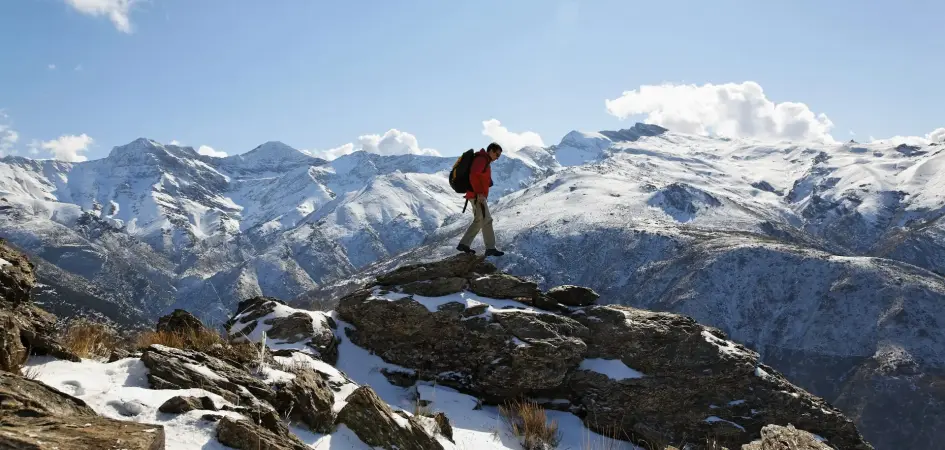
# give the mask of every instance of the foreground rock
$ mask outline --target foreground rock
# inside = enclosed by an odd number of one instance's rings
[[[443,450],[443,446],[432,436],[428,434],[424,428],[416,419],[401,412],[393,412],[387,404],[381,400],[371,388],[364,386],[354,391],[347,399],[347,403],[339,413],[337,423],[347,425],[366,445],[392,450]]]
[[[320,359],[333,365],[338,361],[338,340],[333,333],[337,326],[330,316],[317,312],[293,312],[280,300],[268,297],[255,297],[240,302],[234,316],[224,325],[234,341],[252,341],[251,337],[256,333],[266,332],[269,343],[288,344],[304,343],[309,349],[314,350],[314,355]]]
[[[64,450],[115,449],[120,448],[130,450],[161,450],[165,448],[165,434],[162,426],[128,422],[99,417],[85,402],[37,381],[27,379],[18,375],[0,372],[0,449],[56,449]]]
[[[827,438],[829,443],[845,450],[871,450],[851,420],[819,398],[791,384],[777,372],[759,362],[757,354],[733,342],[717,329],[703,326],[688,317],[617,306],[574,306],[596,302],[596,294],[569,285],[549,293],[536,292],[530,282],[496,273],[478,274],[475,258],[454,257],[440,263],[404,267],[341,299],[336,312],[357,328],[345,329],[352,341],[375,352],[389,362],[416,370],[419,378],[432,379],[497,403],[523,395],[570,400],[570,410],[581,416],[588,427],[605,434],[623,436],[644,446],[666,446],[688,441],[695,450],[711,440],[732,449],[759,439],[764,426],[790,424]],[[391,281],[439,283],[436,277],[469,279],[469,290],[448,300],[418,299]],[[486,299],[484,292],[509,299],[525,294],[571,305],[567,313],[556,314],[535,309],[515,301]],[[473,288],[473,285],[494,280],[493,286]],[[462,274],[457,267],[471,268]]]
[[[8,416],[0,418],[0,449],[35,450],[57,449],[62,450],[165,450],[165,434],[162,426],[114,420],[102,417],[31,417]]]
[[[39,355],[48,355],[77,362],[81,359],[54,340],[56,317],[32,304],[29,300],[31,291],[35,283],[33,264],[18,252],[10,248],[0,239],[0,370],[17,373],[30,354]]]
[[[831,447],[825,444],[812,434],[802,430],[797,429],[791,425],[785,427],[774,425],[765,426],[761,431],[762,438],[749,444],[742,446],[742,450],[832,450]]]

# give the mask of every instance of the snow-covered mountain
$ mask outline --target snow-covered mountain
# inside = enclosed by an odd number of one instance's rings
[[[324,281],[351,274],[367,264],[413,248],[462,209],[462,198],[450,190],[446,178],[455,158],[416,156],[383,156],[359,152],[328,162],[278,142],[267,142],[242,155],[220,158],[201,155],[189,147],[165,145],[143,138],[113,149],[107,158],[78,163],[10,157],[0,161],[0,236],[29,253],[38,263],[42,301],[57,312],[101,313],[117,321],[132,323],[151,319],[179,307],[200,312],[210,322],[223,320],[238,300],[257,294],[289,298],[312,289]],[[554,170],[554,158],[544,149],[534,148],[506,160],[495,170],[497,197],[509,193]]]
[[[918,147],[848,144],[830,147],[793,144],[766,144],[677,134],[640,124],[629,131],[610,133],[570,133],[559,145],[549,148],[563,167],[532,186],[502,197],[492,208],[500,246],[508,253],[495,261],[503,271],[530,277],[544,288],[565,284],[590,285],[608,299],[633,306],[683,313],[720,328],[761,353],[766,362],[786,374],[793,381],[836,404],[857,421],[877,448],[937,449],[945,403],[936,385],[945,371],[945,335],[938,324],[945,323],[945,220],[944,144]],[[379,261],[355,277],[324,286],[297,299],[297,304],[319,303],[400,264],[435,260],[451,253],[466,223],[459,221],[442,226],[427,244],[392,259]]]

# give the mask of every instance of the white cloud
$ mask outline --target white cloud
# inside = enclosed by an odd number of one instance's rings
[[[54,64],[50,64],[47,66],[49,70],[54,70],[56,69],[56,65]]]
[[[510,132],[506,127],[502,126],[499,120],[495,119],[490,119],[482,122],[483,127],[482,134],[489,137],[503,148],[504,151],[514,152],[526,146],[535,146],[544,147],[543,139],[537,133],[530,131],[519,133]]]
[[[676,84],[642,85],[639,90],[625,91],[621,97],[611,100],[605,100],[606,109],[611,114],[622,119],[639,114],[647,115],[645,122],[660,125],[677,132],[770,140],[782,140],[836,142],[828,132],[834,125],[826,115],[813,113],[804,103],[789,102],[775,103],[768,99],[760,85],[750,80],[739,84],[731,83],[718,85],[706,84],[701,86]]]
[[[351,143],[348,143],[338,147],[326,150],[301,150],[304,152],[314,157],[321,158],[329,161],[348,154],[355,152],[355,145]]]
[[[87,151],[89,146],[93,143],[93,139],[84,133],[81,135],[64,135],[55,140],[40,142],[38,147],[50,152],[55,159],[64,161],[75,162],[87,161],[87,157],[79,153]]]
[[[216,150],[209,146],[201,145],[197,150],[197,154],[213,157],[222,158],[227,156],[226,152]]]
[[[416,137],[412,134],[394,129],[390,129],[382,137],[376,134],[359,136],[358,141],[362,150],[371,153],[382,155],[393,155],[408,154],[440,156],[439,152],[433,149],[425,148],[420,148]]]
[[[15,130],[7,123],[8,117],[3,111],[0,111],[0,157],[5,156],[9,153],[15,153],[14,147],[19,139],[19,133]]]
[[[82,13],[93,16],[107,16],[118,30],[125,33],[131,33],[131,26],[129,18],[130,8],[140,0],[65,0],[66,3]]]
[[[940,127],[923,136],[899,136],[899,135],[883,139],[875,139],[870,135],[870,142],[872,143],[892,145],[896,146],[902,144],[917,146],[923,146],[932,143],[945,143],[945,127]]]
[[[437,156],[442,156],[437,150],[429,148],[421,148],[416,137],[408,132],[403,132],[396,129],[390,129],[383,135],[372,134],[359,136],[357,144],[353,143],[348,143],[341,146],[326,150],[301,150],[310,155],[328,160],[332,160],[344,155],[350,154],[358,151],[362,151],[386,156],[407,154]]]

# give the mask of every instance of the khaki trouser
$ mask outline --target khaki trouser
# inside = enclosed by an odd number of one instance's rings
[[[493,227],[493,220],[486,201],[479,202],[474,198],[469,201],[472,207],[474,214],[474,218],[460,242],[468,247],[479,232],[482,231],[483,239],[486,249],[495,249],[495,239]]]

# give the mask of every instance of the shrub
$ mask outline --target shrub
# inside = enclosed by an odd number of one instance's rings
[[[500,412],[514,435],[519,438],[524,450],[549,450],[557,447],[561,439],[561,433],[555,420],[548,422],[544,408],[536,403],[525,400],[513,400],[499,407]]]
[[[85,358],[107,357],[119,344],[121,340],[116,330],[104,323],[96,322],[83,318],[76,318],[66,324],[59,339],[62,345],[80,357]]]

